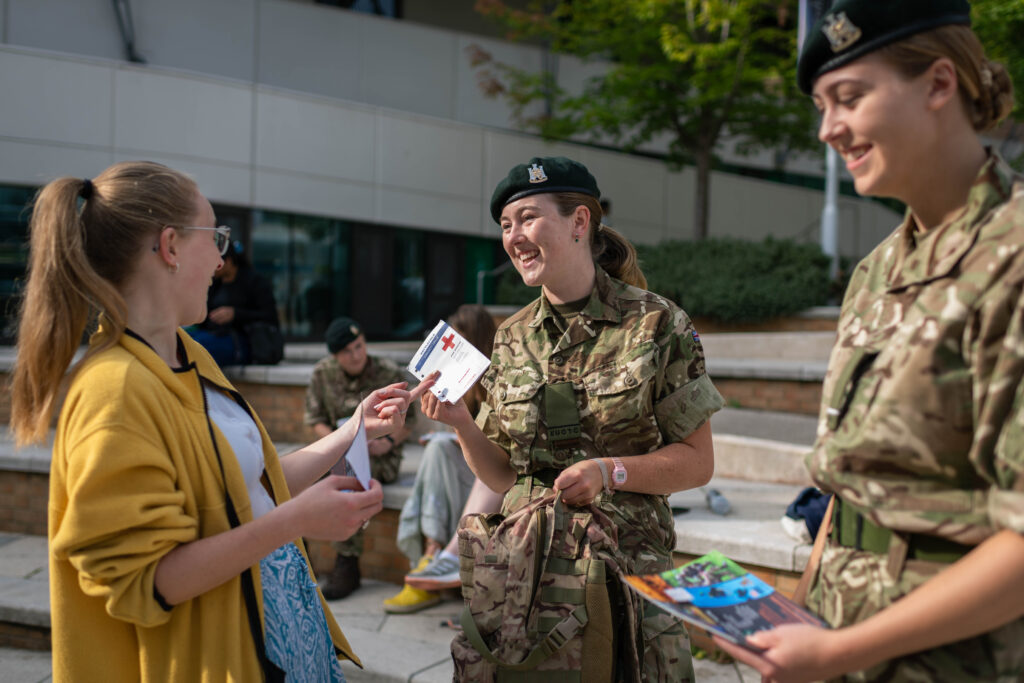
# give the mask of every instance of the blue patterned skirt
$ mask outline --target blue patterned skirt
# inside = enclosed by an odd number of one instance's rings
[[[267,656],[287,673],[287,683],[345,683],[345,678],[338,660],[319,597],[303,556],[294,543],[289,543],[275,550],[260,562],[263,598]]]

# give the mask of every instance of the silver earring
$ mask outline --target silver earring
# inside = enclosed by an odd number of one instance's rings
[[[179,269],[179,263],[176,262],[173,266],[173,268],[169,267],[168,266],[169,271],[173,274],[177,273]]]

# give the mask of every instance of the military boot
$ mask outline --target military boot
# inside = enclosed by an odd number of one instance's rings
[[[357,556],[338,555],[332,571],[325,577],[319,580],[318,584],[322,593],[327,600],[334,600],[345,598],[360,586],[361,577]]]

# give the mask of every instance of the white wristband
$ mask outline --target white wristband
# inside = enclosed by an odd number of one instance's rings
[[[606,464],[604,463],[603,459],[599,458],[595,460],[599,467],[601,472],[603,485],[603,490],[607,491],[610,490],[610,483],[609,476]]]

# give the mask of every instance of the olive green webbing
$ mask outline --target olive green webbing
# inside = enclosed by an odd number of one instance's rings
[[[856,507],[838,497],[835,512],[837,518],[833,528],[833,539],[840,545],[864,550],[878,554],[888,554],[893,533],[891,529],[877,526],[858,511]],[[939,537],[925,534],[908,534],[908,558],[935,562],[952,563],[974,548]]]
[[[581,428],[574,387],[572,381],[567,381],[545,385],[544,399],[545,415],[548,439],[556,447],[567,447],[579,443],[581,436]]]

